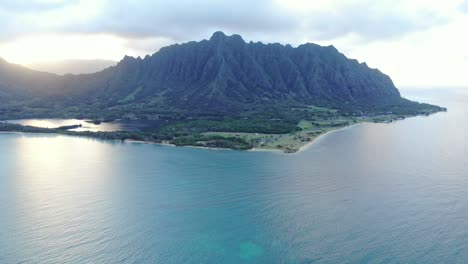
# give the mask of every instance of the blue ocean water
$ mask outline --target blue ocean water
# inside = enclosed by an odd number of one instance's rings
[[[291,155],[269,152],[220,151],[136,143],[121,143],[56,135],[20,134],[0,134],[0,263],[429,263],[468,263],[468,90],[456,89],[448,91],[435,90],[408,92],[409,97],[446,106],[450,111],[426,117],[417,117],[389,124],[364,124],[331,133],[320,138],[307,150]]]

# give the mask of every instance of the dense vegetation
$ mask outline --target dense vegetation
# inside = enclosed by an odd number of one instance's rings
[[[34,133],[56,133],[57,131],[52,129],[35,127],[29,126],[24,126],[16,124],[12,124],[8,123],[0,122],[0,132],[15,132]]]
[[[207,132],[209,131],[214,132],[235,132],[258,133],[284,134],[301,130],[297,126],[297,122],[292,122],[289,120],[270,120],[253,118],[255,119],[237,119],[229,118],[222,120],[212,120],[200,119],[198,120],[181,122],[177,124],[164,127],[161,132],[165,133],[180,134],[189,134]]]
[[[177,146],[195,146],[202,147],[219,148],[223,148],[239,150],[245,150],[250,149],[254,146],[241,138],[233,137],[211,136],[206,136],[198,134],[194,135],[184,136],[176,138],[170,142]]]
[[[82,136],[107,140],[128,141],[126,140],[141,141],[159,143],[169,143],[178,146],[193,146],[215,148],[223,148],[239,150],[244,150],[251,149],[253,145],[240,138],[232,137],[208,136],[198,134],[176,137],[167,133],[147,132],[130,132],[126,131],[106,132],[79,132],[71,131],[61,128],[53,129],[28,126],[0,122],[0,132],[12,132],[35,133],[51,133],[75,136]],[[74,128],[74,126],[70,126],[70,128]]]

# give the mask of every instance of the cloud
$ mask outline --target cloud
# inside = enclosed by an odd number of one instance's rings
[[[34,0],[30,1],[22,0],[16,1],[0,1],[0,23],[2,26],[0,33],[0,42],[11,41],[23,37],[29,37],[33,35],[41,35],[62,33],[71,34],[76,34],[77,25],[88,23],[89,19],[93,17],[97,14],[99,5],[97,4],[101,0]]]
[[[468,13],[468,1],[464,1],[459,7],[459,9],[463,12],[464,12]]]
[[[315,39],[324,40],[328,40],[342,37],[350,35],[354,35],[365,41],[383,40],[399,38],[403,37],[410,33],[422,31],[447,23],[449,19],[433,10],[407,10],[398,4],[399,1],[394,1],[390,4],[384,1],[360,1],[337,6],[327,12],[315,12],[309,15],[305,20],[306,28]]]
[[[18,1],[2,1],[0,9],[5,15],[0,18],[0,22],[6,22],[8,29],[0,31],[0,39],[29,34],[61,33],[112,34],[128,38],[162,38],[180,41],[198,39],[218,30],[250,36],[265,36],[270,39],[295,39],[330,40],[351,35],[364,40],[370,41],[402,37],[412,32],[424,30],[444,23],[448,20],[435,9],[426,8],[425,1],[421,8],[405,9],[403,3],[419,0],[396,0],[392,1],[350,0],[346,1],[330,0],[307,1],[303,0],[239,0],[235,1],[201,0],[197,1],[189,0],[170,1],[160,0],[141,0],[137,2],[125,0],[20,0]],[[32,12],[26,13],[18,13],[19,10]]]
[[[448,19],[437,13],[437,10],[425,8],[406,10],[401,3],[408,2],[403,0],[387,1],[356,0],[346,1],[329,0],[326,4],[324,0],[311,1],[297,0],[284,1],[280,0],[239,0],[235,2],[214,0],[203,0],[199,1],[183,0],[178,1],[146,0],[141,1],[136,5],[124,0],[104,0],[102,7],[103,12],[92,21],[78,29],[87,32],[110,33],[131,37],[164,37],[176,40],[196,39],[218,30],[241,34],[264,33],[277,37],[286,35],[319,40],[328,40],[342,37],[352,34],[364,40],[377,40],[402,37],[412,32],[423,30],[446,23]]]
[[[102,7],[103,12],[90,23],[81,26],[80,30],[91,32],[106,33],[110,32],[124,36],[133,37],[164,37],[176,40],[185,40],[219,30],[223,30],[231,32],[279,32],[287,30],[294,26],[294,20],[281,14],[281,10],[269,0],[239,0],[235,2],[214,0],[205,0],[199,1],[181,0],[177,1],[147,0],[139,1],[138,5],[124,0],[117,0],[111,1],[105,0]]]
[[[62,8],[69,5],[76,4],[80,1],[78,0],[17,0],[13,1],[0,1],[0,10],[11,12],[21,12],[19,13],[28,12],[38,12],[51,10],[55,9]]]

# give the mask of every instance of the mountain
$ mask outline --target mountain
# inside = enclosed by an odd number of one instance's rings
[[[38,62],[25,65],[27,67],[39,71],[53,73],[60,75],[71,74],[86,74],[95,73],[117,64],[117,62],[109,60],[62,60],[58,61],[50,61]]]
[[[295,48],[289,45],[254,43],[247,43],[238,35],[227,36],[221,32],[216,32],[210,39],[165,47],[155,54],[141,58],[126,57],[115,66],[93,74],[69,75],[61,76],[33,71],[17,65],[0,62],[0,99],[7,102],[0,112],[4,116],[12,110],[11,102],[16,102],[17,115],[66,116],[83,116],[87,117],[106,116],[130,118],[152,118],[161,113],[170,113],[208,115],[231,115],[250,111],[259,112],[269,109],[285,110],[313,105],[333,108],[344,111],[378,112],[387,111],[413,112],[433,106],[411,102],[401,97],[399,92],[389,77],[378,70],[369,68],[366,64],[347,58],[332,46],[324,47],[309,43]]]
[[[19,65],[9,63],[0,57],[0,102],[4,103],[8,100],[25,100],[37,96],[49,96],[57,93],[56,89],[60,88],[60,77],[56,75],[52,74],[35,71]]]

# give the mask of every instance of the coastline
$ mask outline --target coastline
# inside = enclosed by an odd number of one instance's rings
[[[298,151],[291,153],[285,153],[284,149],[276,148],[269,148],[255,147],[251,149],[245,150],[251,152],[270,152],[286,154],[293,154],[303,152],[311,147],[315,144],[317,140],[325,136],[335,132],[351,128],[368,122],[359,122],[357,123],[351,124],[347,126],[341,127],[335,129],[331,129],[313,138],[312,141],[308,142],[300,147]],[[183,146],[179,146],[165,142],[160,143],[156,142],[147,141],[131,140],[125,140],[124,143],[130,143],[153,144],[174,147],[185,147],[201,149],[214,150],[222,150],[237,151],[235,149],[223,148],[204,147],[200,146],[189,146],[191,145]],[[238,152],[242,150],[237,150]]]
[[[365,123],[389,123],[399,121],[405,119],[390,119],[383,122],[373,122],[366,119],[362,119],[353,123],[339,127],[326,127],[322,133],[311,136],[309,136],[308,141],[301,141],[294,139],[290,145],[284,146],[278,144],[273,146],[254,146],[253,148],[244,150],[242,151],[261,152],[271,152],[287,154],[291,154],[300,153],[312,147],[317,141],[319,139],[331,133],[350,128]],[[137,140],[127,139],[123,140],[115,139],[105,139],[89,135],[71,134],[56,132],[39,132],[17,131],[11,130],[13,131],[0,131],[0,134],[14,133],[15,134],[29,134],[48,135],[52,134],[57,135],[85,137],[95,139],[99,139],[107,141],[116,141],[124,143],[131,143],[154,144],[163,146],[180,147],[187,147],[211,150],[238,150],[238,149],[210,147],[187,145],[178,145],[172,144],[166,141],[160,142],[141,140]],[[279,134],[273,136],[274,140],[279,141],[284,138],[291,138],[297,137],[299,133],[290,133],[288,134]],[[304,133],[314,131],[309,129],[305,129],[301,132]],[[422,116],[424,115],[415,115],[413,116],[406,116],[405,118]],[[226,132],[226,134],[231,134],[233,133]]]
[[[319,135],[316,137],[310,142],[300,147],[300,149],[296,152],[295,153],[299,153],[305,151],[310,148],[316,143],[318,142],[316,141],[320,139],[323,137],[336,132],[352,128],[353,127],[360,125],[364,123],[369,123],[367,122],[359,122],[354,124],[353,124],[339,128],[330,130],[324,133]],[[290,153],[293,154],[295,154],[294,153]]]
[[[217,150],[236,151],[240,151],[242,150],[238,150],[226,148],[217,148],[211,147],[193,146],[189,145],[179,146],[166,142],[153,142],[149,141],[133,140],[126,140],[122,142],[124,143],[128,143],[147,144],[151,144],[165,146],[174,147],[193,148],[202,149],[213,150]]]
[[[117,142],[121,143],[146,144],[150,144],[164,146],[179,148],[192,148],[210,150],[236,151],[264,152],[272,152],[286,154],[294,154],[292,153],[286,153],[280,149],[262,148],[258,148],[258,147],[246,150],[238,150],[227,148],[217,148],[209,147],[195,146],[187,145],[183,146],[179,146],[165,142],[154,142],[150,141],[132,140],[127,140],[123,141],[117,140],[112,140],[100,139],[106,141]],[[30,132],[8,131],[0,131],[0,134],[7,134],[30,135],[53,135],[73,137],[82,137],[84,136],[70,135],[58,133],[52,133]],[[98,139],[100,138],[89,137],[85,137],[91,139]],[[322,134],[323,136],[329,132]],[[313,143],[312,141],[308,143]],[[331,132],[333,131],[328,131]]]

